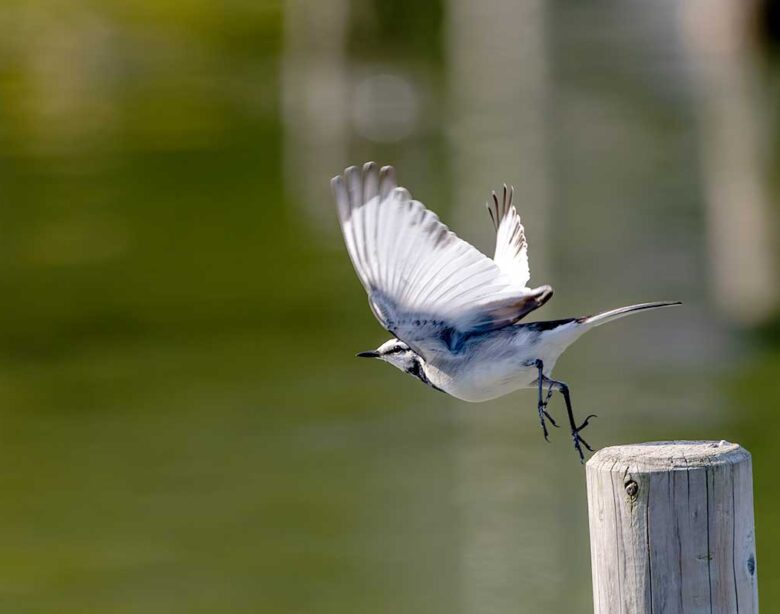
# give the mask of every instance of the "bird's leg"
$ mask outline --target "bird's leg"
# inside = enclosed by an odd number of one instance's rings
[[[593,414],[587,416],[583,422],[578,426],[576,425],[571,404],[569,388],[566,384],[558,381],[548,379],[551,391],[554,388],[560,391],[564,398],[570,424],[572,438],[574,446],[580,457],[580,461],[584,463],[584,454],[581,446],[592,452],[592,448],[579,434],[588,424],[590,419],[597,416]]]
[[[535,365],[539,372],[538,379],[538,410],[539,418],[545,440],[549,442],[548,432],[545,419],[549,420],[552,425],[557,428],[559,426],[549,414],[546,409],[548,403],[552,395],[553,389],[552,384],[550,387],[545,398],[543,400],[543,385],[546,379],[543,374],[543,361],[537,358]]]
[[[545,407],[548,405],[554,391],[554,387],[551,383],[548,388],[548,390],[544,403]],[[555,426],[558,427],[557,423]]]

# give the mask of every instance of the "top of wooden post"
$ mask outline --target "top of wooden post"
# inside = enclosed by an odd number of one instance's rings
[[[601,469],[613,466],[624,468],[629,465],[643,471],[667,471],[675,469],[687,469],[726,464],[735,464],[751,458],[749,452],[737,444],[724,441],[664,441],[614,446],[601,449],[591,457],[587,464],[592,467]]]

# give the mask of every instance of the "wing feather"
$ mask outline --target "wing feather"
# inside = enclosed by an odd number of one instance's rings
[[[492,194],[492,201],[487,202],[487,208],[496,229],[496,246],[493,260],[503,272],[507,274],[515,284],[526,287],[530,278],[530,274],[525,233],[519,214],[513,204],[514,187],[509,188],[504,184],[501,199],[494,190]]]
[[[392,167],[378,168],[370,161],[361,168],[351,167],[331,181],[346,246],[359,279],[367,291],[372,310],[382,325],[424,357],[440,352],[453,350],[453,343],[477,331],[485,331],[512,324],[548,300],[552,293],[548,285],[531,290],[518,283],[495,262],[458,237],[404,188],[398,187]]]

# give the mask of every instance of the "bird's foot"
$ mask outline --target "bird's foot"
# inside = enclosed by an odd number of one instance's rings
[[[593,450],[589,444],[579,435],[580,431],[587,427],[590,419],[598,416],[592,414],[587,416],[581,425],[572,430],[572,438],[575,448],[579,455],[581,463],[584,463],[584,454],[581,446],[584,446],[588,451],[593,452]]]
[[[547,428],[545,419],[549,420],[550,424],[558,429],[557,424],[547,411],[546,408],[553,394],[553,384],[550,383],[546,397],[542,398],[543,384],[545,378],[543,372],[543,361],[537,358],[533,363],[539,372],[538,381],[538,413],[540,422],[545,440],[549,443],[549,434]]]
[[[549,435],[546,423],[547,419],[553,427],[558,428],[559,426],[552,417],[546,410],[547,405],[546,401],[539,403],[538,410],[539,418],[545,440],[549,443]]]

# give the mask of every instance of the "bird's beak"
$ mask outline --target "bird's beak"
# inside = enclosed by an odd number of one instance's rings
[[[356,354],[356,357],[369,358],[376,358],[380,356],[379,352],[375,351],[376,350],[372,350],[370,351],[366,351],[360,352]]]

